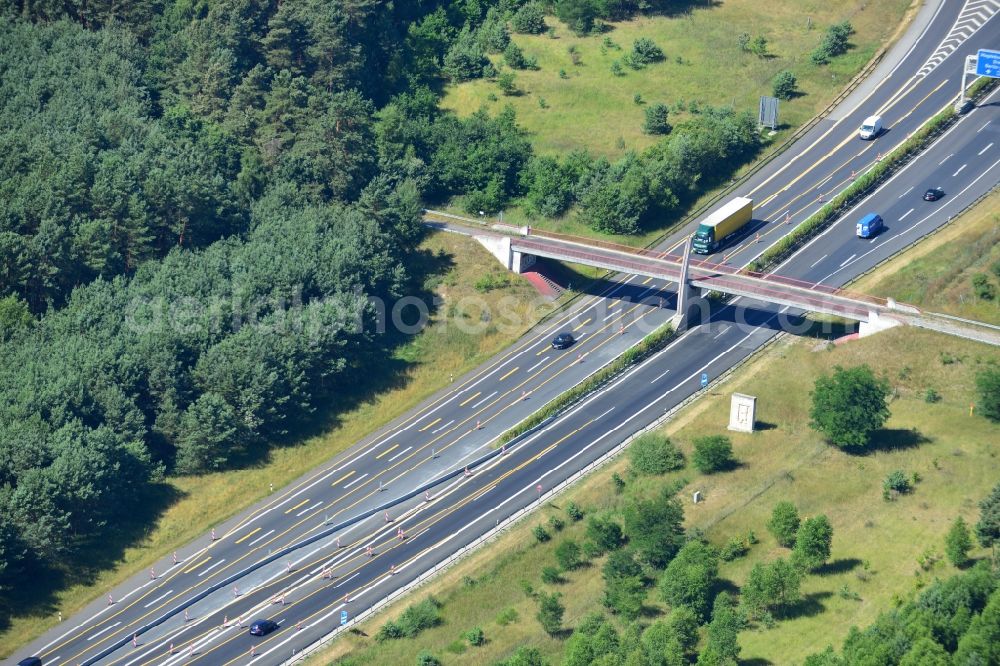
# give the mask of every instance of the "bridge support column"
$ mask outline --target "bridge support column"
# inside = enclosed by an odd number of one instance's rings
[[[685,240],[684,250],[678,287],[677,310],[670,323],[676,332],[680,332],[701,323],[701,315],[706,304],[704,300],[690,284],[688,277],[688,271],[690,255],[690,240]]]
[[[869,311],[868,322],[860,322],[858,331],[860,339],[876,333],[902,324],[897,320],[883,316],[874,311]]]
[[[535,263],[536,256],[511,250],[511,238],[507,236],[475,236],[475,239],[503,264],[506,269],[516,273],[521,273]]]

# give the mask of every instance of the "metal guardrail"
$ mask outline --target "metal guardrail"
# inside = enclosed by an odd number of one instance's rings
[[[634,439],[661,426],[675,417],[677,413],[705,394],[731,378],[734,373],[744,365],[757,357],[787,333],[781,331],[721,374],[706,387],[689,396],[652,422],[633,431],[618,444],[604,454],[551,488],[536,499],[498,522],[496,526],[428,570],[406,585],[390,593],[342,625],[336,627],[320,639],[282,663],[282,666],[290,666],[304,661],[345,632],[385,610],[396,599],[409,593],[458,563],[484,544],[498,539],[539,507],[551,501],[581,479],[617,458]]]

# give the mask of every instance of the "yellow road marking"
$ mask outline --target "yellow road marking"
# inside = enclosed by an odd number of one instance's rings
[[[536,356],[539,356],[549,351],[550,349],[550,345],[547,345],[544,347],[536,353]]]
[[[592,320],[593,319],[589,318],[583,322],[572,330],[575,332],[579,330],[591,322]]]
[[[239,544],[246,540],[261,530],[261,527],[257,527],[239,539],[234,542],[237,544]]]
[[[498,381],[502,381],[504,380],[513,374],[518,370],[519,370],[519,366],[517,366],[505,374],[501,377],[500,377]]]
[[[399,444],[393,444],[393,445],[378,455],[377,454],[376,459],[380,459],[395,449],[398,448]]]
[[[212,557],[206,557],[206,558],[186,569],[183,573],[190,573],[194,571],[194,570],[208,562]]]
[[[477,392],[468,398],[464,401],[459,404],[464,407],[464,406],[476,398],[480,395],[481,395],[481,391],[477,391]]]
[[[419,429],[419,432],[424,432],[437,423],[441,421],[441,418],[437,418],[426,425],[422,428]]]
[[[283,513],[288,514],[297,509],[308,503],[308,502],[310,500],[306,499],[304,500],[298,504],[290,508]]]
[[[647,284],[654,279],[652,278],[654,277],[648,277],[648,278],[640,284],[645,285]]]
[[[331,486],[337,486],[342,482],[349,478],[356,473],[354,470],[352,470],[331,484]]]

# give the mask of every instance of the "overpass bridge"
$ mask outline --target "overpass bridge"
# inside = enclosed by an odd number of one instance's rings
[[[837,316],[860,322],[860,334],[864,336],[896,325],[905,324],[1000,346],[1000,327],[923,311],[913,306],[825,285],[797,280],[770,273],[758,273],[691,257],[687,244],[683,256],[655,250],[645,249],[502,224],[480,224],[475,220],[436,211],[425,211],[424,222],[431,227],[474,237],[510,270],[520,273],[540,257],[597,267],[611,271],[664,279],[678,284],[678,313],[675,319],[675,327],[685,328],[689,316],[697,305],[700,293],[715,292],[793,307],[801,310]]]

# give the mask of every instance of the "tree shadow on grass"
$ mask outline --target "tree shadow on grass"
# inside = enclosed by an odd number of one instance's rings
[[[9,628],[11,617],[39,617],[55,615],[59,610],[58,593],[73,585],[92,585],[101,573],[114,567],[122,561],[126,549],[139,545],[148,537],[151,527],[170,506],[183,499],[184,495],[171,485],[161,483],[150,486],[137,501],[113,521],[113,527],[102,531],[101,535],[73,552],[72,561],[60,566],[47,565],[35,562],[27,566],[18,577],[31,583],[11,586],[0,595],[0,631]]]
[[[832,592],[822,591],[805,595],[797,602],[785,606],[780,613],[780,617],[784,619],[793,619],[801,617],[812,617],[824,612],[826,608],[822,601],[832,596]]]
[[[759,658],[741,659],[736,662],[741,666],[768,666],[773,664],[773,662],[765,658]]]
[[[856,558],[841,558],[836,560],[826,563],[813,571],[816,575],[822,576],[846,573],[853,570],[863,562]]]
[[[905,450],[917,447],[933,441],[915,429],[882,429],[875,432],[872,436],[869,446],[864,449],[864,453],[880,451],[884,452]]]

